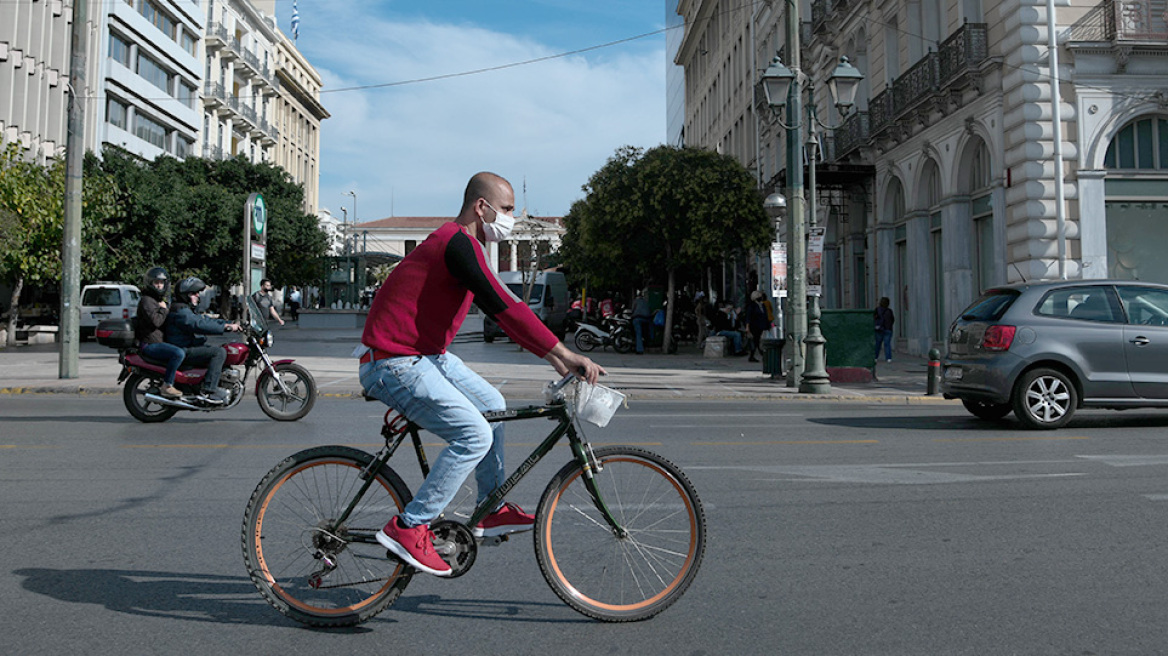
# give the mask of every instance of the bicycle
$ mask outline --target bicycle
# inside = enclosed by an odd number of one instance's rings
[[[471,531],[562,438],[567,437],[573,458],[551,478],[535,511],[534,550],[541,573],[554,592],[570,607],[591,618],[611,622],[639,621],[655,616],[677,601],[691,584],[699,568],[705,548],[705,521],[703,507],[690,481],[676,465],[655,453],[634,447],[614,446],[593,449],[577,428],[576,410],[563,393],[572,375],[547,386],[545,403],[483,414],[490,423],[550,418],[558,423],[515,471],[462,521],[440,518],[432,524],[436,550],[454,569],[450,579],[466,574],[476,560],[479,544],[494,547],[509,536],[474,538]],[[411,490],[387,463],[406,437],[410,437],[423,477],[430,473],[418,426],[390,408],[381,431],[387,444],[375,454],[344,446],[320,446],[296,453],[275,466],[259,483],[246,508],[241,541],[248,573],[264,598],[286,616],[309,625],[325,627],[351,626],[365,621],[386,609],[401,595],[416,571],[376,542],[375,534],[388,519],[402,511],[412,498]]]

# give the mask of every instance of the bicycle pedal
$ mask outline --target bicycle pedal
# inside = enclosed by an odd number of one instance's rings
[[[509,540],[509,535],[503,534],[505,535],[493,536],[489,536],[478,538],[479,544],[486,547],[493,547],[498,546]]]

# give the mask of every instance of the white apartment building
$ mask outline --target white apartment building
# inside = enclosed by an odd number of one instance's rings
[[[71,9],[60,2],[41,1],[24,3],[0,2],[0,91],[0,140],[3,144],[19,143],[34,161],[42,162],[63,152],[66,138],[67,86],[70,64],[69,60]]]
[[[224,159],[240,155],[253,162],[273,162],[278,135],[274,121],[277,92],[276,66],[278,45],[284,38],[277,28],[272,14],[262,12],[249,0],[203,0],[205,4],[205,45],[206,51],[203,96],[202,152],[204,157],[211,159]]]
[[[278,133],[274,163],[289,172],[295,182],[302,184],[304,191],[304,212],[315,215],[319,201],[320,122],[331,115],[320,102],[321,77],[285,35],[278,44],[276,69],[278,92],[274,109],[274,118]]]
[[[149,159],[165,153],[182,158],[191,152],[199,131],[198,93],[202,73],[201,56],[202,11],[195,0],[120,0],[103,2],[92,0],[87,5],[89,55],[87,59],[85,88],[78,93],[86,103],[86,148],[99,151],[104,144],[112,144]],[[64,153],[68,97],[73,2],[58,0],[27,0],[19,2],[0,2],[0,98],[0,135],[6,143],[19,142],[33,160],[45,162]]]
[[[949,322],[987,286],[1034,279],[1111,277],[1168,282],[1168,264],[1156,245],[1168,237],[1168,11],[1164,0],[1055,1],[1058,76],[1051,66],[1045,0],[892,0],[880,3],[845,0],[815,0],[800,3],[802,69],[814,82],[817,117],[838,129],[822,131],[823,153],[817,164],[817,221],[826,227],[824,307],[871,307],[882,295],[892,299],[899,348],[918,355],[944,340]],[[687,18],[687,37],[677,57],[687,71],[687,143],[730,152],[758,173],[762,190],[782,189],[786,179],[786,132],[776,124],[757,83],[774,52],[785,49],[784,2],[680,1],[677,11]],[[824,83],[842,54],[866,75],[855,111],[843,121],[831,103]],[[1054,143],[1061,134],[1064,203],[1058,208]],[[1053,123],[1055,91],[1060,98],[1061,125]]]

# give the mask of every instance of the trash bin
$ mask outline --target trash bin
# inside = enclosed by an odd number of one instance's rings
[[[782,351],[785,344],[785,340],[777,338],[763,337],[761,341],[761,349],[763,353],[763,373],[769,375],[773,378],[781,377],[782,373]]]

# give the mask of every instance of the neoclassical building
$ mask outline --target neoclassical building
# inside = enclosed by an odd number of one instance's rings
[[[918,355],[944,340],[950,320],[991,285],[1035,279],[1113,277],[1168,282],[1168,261],[1158,249],[1168,235],[1168,9],[1163,0],[1055,1],[1056,69],[1051,66],[1047,6],[1044,0],[891,0],[887,2],[816,0],[800,3],[801,70],[811,79],[818,119],[837,129],[821,130],[822,155],[817,162],[817,218],[827,228],[823,301],[824,307],[871,307],[882,295],[892,299],[899,348]],[[758,84],[767,62],[786,48],[784,2],[737,3],[726,0],[680,0],[677,11],[687,18],[687,35],[676,61],[687,68],[687,143],[729,152],[758,173],[761,191],[782,190],[786,180],[786,132],[776,124]],[[830,104],[825,80],[843,55],[865,74],[855,111],[842,118]],[[1060,194],[1056,161],[1061,156],[1063,179]]]
[[[517,216],[511,239],[503,242],[487,244],[486,251],[492,265],[498,271],[514,271],[533,266],[533,255],[536,260],[535,265],[539,269],[547,265],[541,261],[558,248],[565,232],[561,217],[535,217],[522,213]],[[403,257],[408,254],[435,230],[454,217],[391,217],[373,221],[352,224],[343,229],[349,236],[349,253],[378,252]]]

